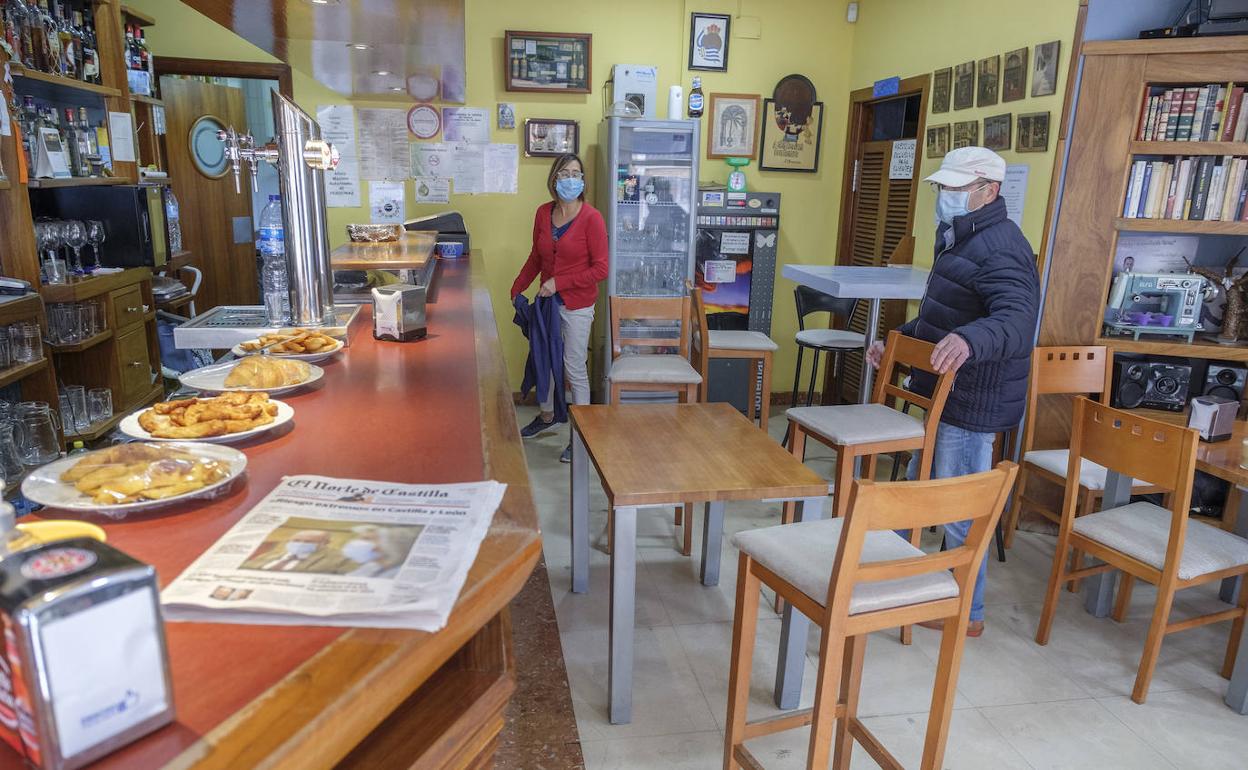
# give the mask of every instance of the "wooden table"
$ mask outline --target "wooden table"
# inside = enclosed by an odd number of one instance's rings
[[[572,432],[571,509],[572,592],[588,593],[590,544],[588,494],[588,459],[598,470],[612,515],[609,682],[610,722],[617,724],[631,721],[636,542],[636,518],[638,509],[652,507],[670,508],[685,502],[705,502],[700,575],[702,584],[712,586],[718,583],[724,508],[726,501],[761,500],[799,500],[799,512],[821,514],[829,483],[800,462],[726,402],[664,405],[623,404],[609,405],[579,405],[570,407]]]
[[[172,623],[166,625],[176,708],[175,722],[107,756],[92,768],[330,768],[488,766],[514,683],[508,606],[540,557],[540,534],[483,266],[472,260],[457,260],[446,268],[438,302],[429,308],[430,337],[415,343],[378,342],[369,334],[371,308],[364,307],[350,347],[324,364],[323,387],[282,397],[295,409],[292,431],[237,446],[249,457],[246,481],[223,498],[115,521],[98,518],[113,545],[156,567],[162,587],[170,582],[268,493],[283,475],[306,473],[410,483],[451,483],[493,478],[509,485],[446,626],[436,633],[390,629]],[[0,749],[0,770],[24,768],[23,760],[6,746]]]

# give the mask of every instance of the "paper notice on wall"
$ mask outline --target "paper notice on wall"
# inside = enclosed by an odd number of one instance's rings
[[[11,122],[7,103],[4,99],[0,99],[0,135],[9,137],[12,133]]]
[[[339,164],[335,169],[326,173],[325,182],[327,207],[357,207],[361,205],[359,179],[359,164],[355,134],[355,109],[348,105],[322,105],[317,107],[317,118],[322,130],[322,137],[336,148],[340,156]]]
[[[461,142],[485,144],[489,142],[489,131],[490,111],[486,109],[446,107],[443,111],[443,125],[444,138],[449,142]]]
[[[360,173],[365,179],[390,180],[404,179],[409,176],[410,168],[406,111],[401,109],[363,109],[359,109],[358,145]]]
[[[897,140],[892,143],[892,152],[889,171],[889,179],[912,179],[914,175],[914,169],[916,146],[916,139]]]
[[[703,263],[703,276],[706,282],[711,284],[726,283],[734,283],[737,277],[736,268],[737,264],[735,260],[708,260]]]
[[[453,146],[445,143],[410,143],[410,154],[411,176],[416,177],[450,177],[452,172],[453,154]]]
[[[404,182],[386,181],[369,181],[369,192],[370,222],[378,224],[403,224],[405,211],[404,202]]]
[[[108,112],[108,119],[109,130],[111,137],[111,148],[113,160],[117,162],[136,162],[134,143],[134,130],[131,112]]]
[[[1030,167],[1026,164],[1017,164],[1015,165],[1007,165],[1005,179],[1001,186],[1000,195],[1005,202],[1007,210],[1007,217],[1021,228],[1023,224],[1023,213],[1026,197],[1026,191]]]
[[[720,239],[720,248],[719,250],[721,254],[750,254],[750,234],[747,232],[722,232]]]
[[[414,182],[415,193],[414,198],[415,203],[449,203],[451,182],[450,178],[440,177],[416,177]]]
[[[518,159],[518,148],[516,144],[495,143],[486,145],[484,159],[484,192],[491,193],[517,194]]]
[[[485,145],[466,143],[460,143],[453,146],[452,159],[452,175],[455,194],[478,194],[485,191],[484,174]]]

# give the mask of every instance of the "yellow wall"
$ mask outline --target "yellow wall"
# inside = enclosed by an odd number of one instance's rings
[[[1078,0],[987,2],[977,0],[865,0],[860,3],[860,18],[855,26],[851,70],[851,88],[859,88],[895,74],[904,78],[1025,47],[1034,49],[1029,53],[1028,95],[1035,44],[1061,40],[1057,90],[1054,95],[961,110],[935,114],[927,113],[927,125],[952,124],[957,121],[979,120],[981,143],[983,138],[982,118],[1012,112],[1016,124],[1018,114],[1050,111],[1050,149],[1044,153],[1018,153],[1014,150],[1001,152],[1007,163],[1031,165],[1022,228],[1035,252],[1039,251],[1052,171],[1055,143],[1066,83],[1070,47],[1072,43]],[[915,263],[927,267],[932,261],[935,228],[933,215],[936,196],[928,184],[919,185],[914,219]],[[940,159],[927,159],[923,152],[920,179],[939,167]]]

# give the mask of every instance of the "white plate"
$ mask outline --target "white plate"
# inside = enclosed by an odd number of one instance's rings
[[[277,406],[277,412],[273,422],[245,431],[210,437],[196,438],[194,442],[221,443],[231,443],[240,442],[275,429],[293,419],[294,409],[284,402],[272,398],[271,402]],[[172,441],[188,441],[188,439],[169,439],[154,437],[140,426],[139,417],[146,409],[129,414],[117,426],[126,435],[140,440],[165,442]]]
[[[116,517],[130,512],[162,507],[191,500],[216,496],[218,490],[227,485],[244,472],[248,460],[242,452],[226,446],[196,442],[162,443],[158,446],[178,448],[200,458],[216,460],[230,465],[225,478],[208,486],[174,497],[157,500],[149,500],[113,505],[103,505],[95,502],[72,485],[60,482],[60,476],[87,455],[75,455],[66,457],[35,469],[22,481],[21,493],[31,500],[42,505],[63,510],[81,512],[97,511]]]
[[[320,367],[309,364],[310,373],[308,379],[301,383],[272,388],[227,387],[224,381],[239,361],[228,361],[196,369],[180,375],[180,382],[186,386],[202,392],[217,393],[229,391],[250,392],[266,392],[272,395],[288,393],[316,382],[323,377],[324,372]]]
[[[344,345],[343,340],[335,340],[335,344],[332,348],[311,353],[297,354],[268,352],[267,355],[279,358],[301,360],[309,363],[322,361],[331,357],[343,349]],[[233,354],[240,357],[257,354],[257,352],[244,349],[241,343],[230,350]],[[259,339],[246,341],[253,343],[258,343]]]

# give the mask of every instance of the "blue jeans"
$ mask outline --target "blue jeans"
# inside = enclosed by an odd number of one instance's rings
[[[992,466],[992,456],[995,434],[971,431],[941,422],[938,427],[931,470],[931,479],[949,478],[988,471]],[[970,621],[982,621],[984,617],[984,592],[988,559],[986,555],[980,566],[973,593],[970,615]],[[962,545],[965,541],[971,524],[969,520],[945,524],[945,539],[947,547],[954,548]],[[907,478],[913,480],[918,476],[922,452],[916,452],[912,455],[907,472]]]

